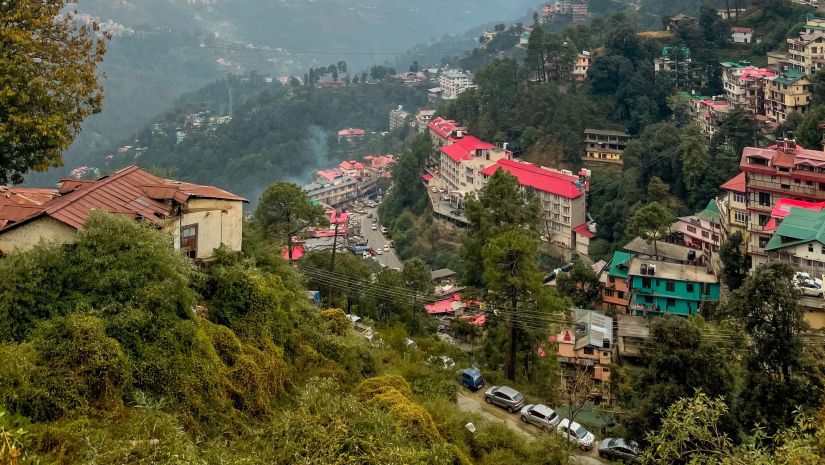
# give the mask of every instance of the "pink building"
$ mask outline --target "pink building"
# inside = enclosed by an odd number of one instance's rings
[[[680,217],[676,223],[672,226],[672,231],[681,235],[685,246],[707,252],[718,252],[721,244],[721,233],[722,223],[720,211],[718,207],[716,199],[711,199],[705,209],[693,215],[685,217]]]
[[[718,129],[721,122],[724,118],[732,109],[731,104],[724,100],[712,100],[702,99],[700,100],[692,100],[694,120],[698,125],[707,137],[712,137]]]

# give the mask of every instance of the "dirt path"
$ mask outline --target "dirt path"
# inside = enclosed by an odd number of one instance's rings
[[[508,426],[507,427],[527,439],[532,440],[541,432],[531,425],[527,425],[520,421],[517,415],[508,414],[505,410],[486,404],[483,399],[483,391],[471,393],[463,389],[459,394],[457,403],[460,410],[479,414],[487,420],[501,422]],[[592,451],[588,452],[582,451],[574,451],[570,457],[571,463],[581,465],[603,465],[609,463],[597,458],[598,453],[595,447]]]

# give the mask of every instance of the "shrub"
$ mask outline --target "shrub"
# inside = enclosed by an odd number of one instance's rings
[[[347,317],[343,310],[339,309],[329,309],[320,312],[320,315],[329,333],[341,336],[345,335],[351,326],[350,320]]]

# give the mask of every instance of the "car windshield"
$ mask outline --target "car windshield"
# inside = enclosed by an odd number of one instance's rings
[[[513,398],[516,402],[520,402],[523,401],[524,398],[523,395],[519,393],[520,394],[516,394]]]
[[[579,426],[576,430],[576,434],[579,439],[584,439],[587,434],[588,433],[586,429],[582,426]]]
[[[556,418],[557,416],[558,415],[554,412],[551,412],[548,418],[550,419],[548,420],[552,420]]]

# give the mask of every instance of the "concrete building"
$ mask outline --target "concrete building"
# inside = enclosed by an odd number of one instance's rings
[[[427,127],[433,118],[435,114],[435,110],[426,109],[422,109],[415,115],[415,122],[418,133],[423,133],[427,131]]]
[[[69,244],[75,241],[77,231],[82,229],[92,211],[101,210],[147,222],[170,234],[174,247],[194,260],[210,260],[215,250],[222,245],[234,251],[241,251],[244,199],[218,188],[159,178],[135,166],[131,166],[94,181],[73,179],[62,180],[56,196],[27,210],[27,215],[13,216],[20,208],[0,207],[0,218],[4,218],[5,225],[0,231],[0,253],[5,254],[16,250],[25,251],[42,242],[61,244]]]
[[[812,202],[819,202],[825,200],[825,158],[825,152],[802,148],[791,139],[785,139],[767,148],[745,147],[740,162],[740,170],[745,174],[745,203],[748,213],[748,232],[749,237],[748,252],[752,258],[753,265],[756,266],[768,260],[765,248],[773,233],[769,228],[772,211],[782,198]]]
[[[700,313],[705,302],[718,302],[720,295],[720,287],[718,277],[709,272],[704,267],[641,259],[633,257],[630,262],[628,273],[629,284],[632,294],[629,309],[634,315],[645,316],[668,314],[687,316]]]
[[[795,112],[804,113],[810,103],[811,92],[811,81],[802,71],[792,69],[767,79],[765,113],[768,119],[778,124],[784,123],[789,114]]]
[[[697,22],[696,18],[689,16],[683,13],[680,13],[668,19],[666,26],[666,30],[671,32],[675,32],[681,26],[687,24],[692,24]]]
[[[622,131],[591,129],[586,129],[584,133],[585,135],[585,144],[584,155],[582,159],[584,165],[614,165],[621,166],[623,163],[622,155],[627,143],[631,138],[630,134]]]
[[[778,226],[765,248],[769,259],[790,262],[797,270],[809,273],[814,276],[821,276],[825,271],[825,212],[819,204],[817,209],[794,207],[790,208],[786,216]]]
[[[615,251],[607,272],[600,275],[600,280],[603,284],[602,295],[602,304],[605,309],[626,310],[630,302],[631,293],[628,284],[628,280],[629,264],[632,257],[631,253],[623,251]]]
[[[403,109],[403,105],[399,105],[396,109],[391,110],[389,114],[389,130],[391,131],[409,124],[411,116],[410,113]]]
[[[746,186],[746,177],[743,171],[723,184],[720,188],[724,193],[718,200],[720,215],[723,239],[735,232],[741,232],[746,242],[748,239],[748,223],[749,217]]]
[[[336,179],[332,182],[322,184],[318,183],[312,183],[304,186],[303,188],[309,198],[318,202],[334,207],[339,207],[355,199],[360,195],[359,182],[356,178],[344,176]]]
[[[617,359],[620,361],[626,361],[629,359],[640,360],[643,354],[643,349],[647,346],[646,342],[649,336],[649,320],[638,316],[618,314],[616,317],[617,323],[617,337],[614,346],[616,350]]]
[[[578,0],[577,2],[572,4],[571,8],[572,22],[577,23],[585,22],[589,14],[589,7],[588,0]]]
[[[574,309],[574,327],[566,327],[555,338],[558,345],[557,357],[560,362],[572,365],[593,368],[593,378],[600,383],[608,383],[610,379],[610,366],[613,362],[613,318],[592,310]]]
[[[791,68],[807,75],[815,74],[819,70],[825,68],[825,19],[809,16],[804,29],[796,38],[787,39],[788,49],[788,60]]]
[[[703,134],[710,139],[718,130],[723,120],[732,109],[731,104],[720,97],[714,97],[710,99],[691,99],[693,121],[700,127]]]
[[[768,78],[774,77],[778,73],[766,68],[758,68],[751,66],[747,63],[726,62],[722,64],[722,80],[726,99],[732,106],[743,108],[753,115],[765,115],[765,89]]]
[[[459,131],[453,138],[451,144],[441,147],[440,172],[444,187],[449,191],[449,195],[454,196],[453,203],[457,206],[463,204],[466,196],[478,192],[483,186],[481,173],[487,168],[495,164],[500,160],[508,157],[507,151],[471,136],[463,134]]]
[[[753,42],[753,29],[744,27],[731,27],[731,41],[736,44],[749,44]]]
[[[473,76],[471,73],[461,70],[451,70],[442,71],[438,78],[438,86],[442,91],[441,99],[446,100],[453,100],[457,98],[459,94],[470,88],[474,87],[473,82]]]
[[[690,71],[691,63],[690,50],[686,47],[664,46],[660,56],[654,59],[654,73],[666,75],[676,83],[678,88],[690,82]]]
[[[704,251],[707,255],[713,252],[718,252],[721,245],[722,228],[721,223],[721,214],[716,199],[711,199],[705,209],[693,215],[679,218],[675,224],[670,229],[682,237],[684,245],[687,247]]]
[[[345,129],[339,130],[337,134],[338,138],[338,143],[344,143],[355,144],[363,140],[366,134],[365,130],[357,128],[347,128]]]
[[[542,208],[545,229],[551,242],[567,249],[586,255],[590,239],[596,235],[587,222],[585,193],[587,179],[524,162],[503,158],[497,163],[481,171],[482,181],[485,185],[490,176],[500,169],[516,177],[523,188],[527,197],[538,196]]]
[[[572,73],[573,79],[578,82],[582,82],[587,80],[587,75],[589,68],[591,64],[591,53],[588,51],[583,51],[577,55],[576,61]]]

